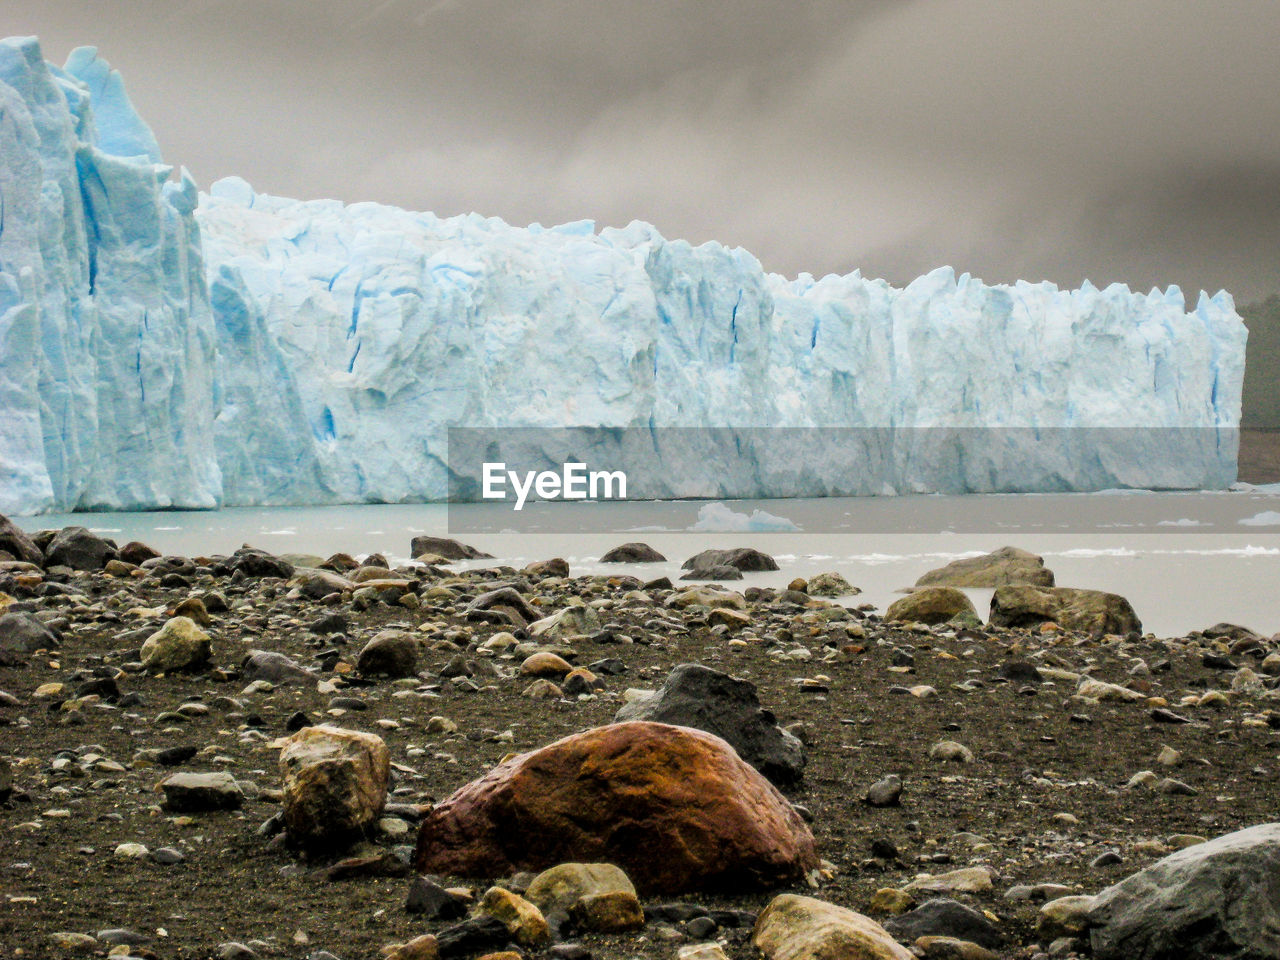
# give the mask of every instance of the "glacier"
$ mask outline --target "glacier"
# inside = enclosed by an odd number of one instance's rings
[[[62,69],[46,63],[34,38],[0,40],[0,510],[20,514],[59,509],[129,509],[145,507],[213,507],[221,501],[221,479],[214,452],[213,384],[216,336],[203,275],[195,183],[185,171],[174,181],[150,131],[132,107],[119,76],[90,47],[76,50]]]
[[[592,221],[522,228],[476,214],[444,218],[373,203],[295,200],[258,193],[243,179],[227,177],[200,195],[184,169],[175,179],[114,71],[90,49],[77,50],[62,69],[43,63],[34,39],[0,43],[0,233],[0,511],[428,501],[454,493],[461,433],[487,450],[500,440],[531,467],[577,459],[586,443],[603,466],[648,472],[643,495],[727,498],[958,492],[1224,488],[1234,480],[1246,333],[1228,293],[1201,294],[1191,309],[1177,287],[1140,294],[1120,285],[1062,290],[1047,282],[991,285],[942,267],[901,288],[859,275],[787,278],[767,273],[746,250],[666,239],[646,223],[598,230]]]

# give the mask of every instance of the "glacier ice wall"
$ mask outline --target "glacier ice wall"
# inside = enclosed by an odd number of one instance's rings
[[[901,289],[857,275],[790,279],[769,275],[745,250],[667,240],[645,223],[597,231],[591,222],[522,228],[474,215],[446,219],[370,203],[304,202],[262,195],[235,177],[200,195],[185,170],[176,181],[117,74],[89,47],[74,52],[64,69],[45,64],[34,39],[0,42],[0,511],[433,500],[449,492],[447,427],[604,427],[652,437],[647,449],[603,442],[596,453],[635,456],[664,475],[650,495],[748,497],[946,491],[1222,487],[1234,480],[1245,332],[1229,295],[1201,296],[1190,312],[1177,288],[1138,295],[1121,286],[1062,291],[1049,284],[990,286],[942,267]],[[539,433],[533,454],[550,465],[580,455],[579,439]],[[729,455],[706,434],[664,432],[679,427],[731,427]]]
[[[0,40],[0,510],[17,513],[90,508],[211,507],[221,500],[221,479],[213,451],[214,326],[203,275],[200,234],[193,215],[199,195],[189,175],[172,181],[149,129],[132,108],[119,76],[89,47],[74,52],[63,70],[46,63],[34,38]]]
[[[666,240],[646,224],[596,231],[590,222],[521,229],[475,215],[444,219],[371,203],[304,202],[257,194],[241,179],[215,183],[198,208],[221,345],[233,332],[263,359],[247,366],[222,347],[221,380],[239,386],[218,412],[217,435],[229,503],[442,499],[447,493],[445,426],[504,428],[579,425],[656,430],[653,450],[609,449],[612,467],[661,465],[669,481],[651,493],[670,496],[782,496],[947,491],[1100,489],[1114,486],[1221,487],[1233,482],[1245,334],[1229,295],[1202,296],[1190,313],[1178,288],[1138,295],[1121,286],[1063,291],[1048,283],[990,286],[942,267],[901,289],[856,275],[790,280],[769,274],[744,250]],[[838,427],[775,434],[786,455],[762,456],[759,430],[730,463],[692,431],[675,444],[665,427]],[[542,432],[533,459],[551,466],[582,453]],[[878,447],[879,433],[847,428],[903,428],[891,454]],[[277,396],[244,381],[264,377],[282,388]],[[834,457],[833,444],[868,448]]]

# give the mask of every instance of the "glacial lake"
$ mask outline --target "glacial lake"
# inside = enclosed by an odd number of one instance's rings
[[[1267,635],[1280,631],[1280,487],[1244,487],[1228,492],[1112,492],[1092,494],[929,496],[718,502],[531,503],[517,516],[508,505],[403,504],[48,515],[12,518],[27,531],[78,523],[122,543],[136,538],[165,553],[188,555],[228,553],[246,542],[278,554],[384,553],[393,562],[408,560],[410,538],[419,534],[456,537],[494,555],[496,559],[457,564],[461,567],[506,564],[518,567],[535,560],[564,556],[574,574],[628,572],[648,580],[665,574],[677,580],[682,560],[707,547],[752,545],[776,557],[780,572],[749,574],[732,586],[783,586],[793,578],[836,569],[863,592],[846,603],[871,603],[882,610],[924,572],[963,556],[981,553],[1009,544],[1041,554],[1061,585],[1109,590],[1128,597],[1147,630],[1161,636],[1175,636],[1222,621],[1241,623]],[[598,558],[611,547],[633,539],[648,542],[670,561],[643,565],[600,564]],[[984,616],[991,591],[969,591]]]

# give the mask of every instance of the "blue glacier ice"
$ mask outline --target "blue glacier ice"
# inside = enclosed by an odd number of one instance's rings
[[[203,277],[199,230],[193,215],[199,196],[190,176],[171,179],[172,168],[161,164],[153,135],[131,106],[119,76],[88,47],[75,51],[64,70],[46,63],[34,38],[0,40],[0,510],[17,513],[76,508],[212,507],[221,500],[221,478],[213,452],[214,322]]]
[[[665,480],[645,492],[662,496],[752,497],[879,493],[1223,487],[1234,480],[1245,332],[1229,295],[1201,296],[1190,313],[1178,288],[1141,295],[1120,285],[1064,291],[1048,283],[990,286],[942,267],[901,289],[857,275],[789,280],[770,274],[745,250],[666,240],[645,223],[597,231],[590,222],[521,229],[477,214],[446,219],[372,203],[304,202],[255,193],[242,179],[215,182],[198,209],[220,338],[260,344],[219,366],[225,396],[216,429],[228,503],[441,499],[447,494],[445,425],[498,428],[579,425],[643,429],[734,427],[751,436],[727,462],[697,431],[648,447],[619,442],[596,467],[643,469],[657,464]],[[575,437],[543,433],[526,466],[576,460]],[[891,454],[880,448],[884,428],[902,428]],[[263,379],[283,390],[263,393]]]
[[[534,428],[526,453],[549,465],[581,455],[580,438],[553,432],[566,425],[610,428],[598,452],[625,461],[594,466],[658,469],[643,489],[649,495],[721,498],[891,493],[1225,487],[1234,480],[1246,333],[1228,294],[1201,295],[1190,310],[1177,287],[1142,295],[1120,285],[1063,290],[1045,282],[990,286],[942,267],[900,289],[860,275],[786,278],[767,273],[745,250],[667,240],[646,223],[598,230],[592,222],[521,228],[475,214],[448,218],[371,203],[291,200],[257,193],[243,179],[225,178],[200,197],[185,171],[175,180],[116,74],[89,48],[74,52],[64,70],[44,64],[33,40],[0,46],[0,511],[439,500],[449,492],[449,427]],[[731,454],[699,430],[727,428]]]

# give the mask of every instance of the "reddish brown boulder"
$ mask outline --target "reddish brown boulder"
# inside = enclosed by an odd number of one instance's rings
[[[721,738],[685,727],[635,721],[594,728],[507,761],[437,805],[421,824],[415,863],[419,873],[492,877],[520,870],[541,870],[560,863],[608,861],[622,868],[642,893],[769,888],[798,880],[818,863],[813,836],[788,801]]]

